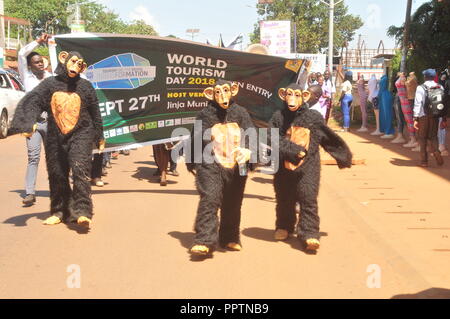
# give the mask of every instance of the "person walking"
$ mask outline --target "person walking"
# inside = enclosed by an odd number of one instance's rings
[[[340,102],[341,108],[343,115],[343,131],[347,133],[350,127],[350,109],[353,99],[352,92],[353,86],[352,88],[353,74],[351,71],[347,71],[344,77],[344,81],[341,87],[341,95],[339,100]]]
[[[102,177],[104,158],[104,154],[102,153],[97,153],[93,155],[93,157],[91,171],[91,185],[99,187],[103,187],[104,186],[104,182],[102,181]]]
[[[439,150],[442,156],[450,156],[446,146],[446,131],[448,126],[447,123],[447,117],[441,117],[439,121],[438,137],[439,145]],[[441,72],[439,80],[439,84],[441,84],[444,88],[445,97],[444,98],[444,103],[449,110],[450,108],[450,61],[448,61],[447,66],[445,70]]]
[[[331,114],[333,97],[336,92],[336,88],[331,79],[331,74],[329,70],[327,70],[323,73],[325,83],[324,84],[327,88],[328,91],[331,92],[330,97],[328,100],[327,109],[325,119],[325,123],[328,123],[329,118]]]
[[[318,110],[321,114],[325,121],[328,108],[329,102],[331,98],[331,91],[327,84],[325,83],[324,76],[320,75],[317,80],[318,80],[318,84],[321,88],[321,94],[318,101],[319,105],[319,109]]]
[[[424,167],[428,167],[428,152],[427,148],[429,145],[431,153],[434,157],[438,166],[443,166],[443,159],[438,148],[438,136],[437,136],[439,124],[439,118],[427,113],[426,109],[428,103],[430,103],[428,98],[429,90],[435,88],[440,88],[443,90],[442,86],[434,81],[437,72],[433,69],[428,69],[423,71],[424,79],[425,81],[423,85],[417,87],[414,106],[414,126],[418,131],[418,136],[420,147],[420,166]]]
[[[25,180],[25,197],[22,202],[26,206],[32,206],[36,201],[35,189],[42,142],[45,141],[47,130],[47,113],[43,112],[35,125],[33,133],[23,133],[26,138],[28,161]],[[26,92],[32,91],[42,80],[53,75],[45,69],[44,61],[42,56],[33,50],[48,41],[48,35],[44,33],[35,41],[28,44],[18,51],[18,67],[20,76]]]
[[[414,104],[415,96],[418,84],[418,81],[415,72],[410,72],[405,83],[406,88],[407,92],[407,97],[409,101],[411,108],[412,110],[414,106]],[[402,146],[406,147],[410,147],[412,151],[416,152],[420,152],[420,147],[418,142],[417,139],[417,130],[415,130],[415,142],[408,143]]]

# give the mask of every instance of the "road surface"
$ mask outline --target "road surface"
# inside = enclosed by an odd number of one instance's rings
[[[291,238],[286,242],[273,241],[275,206],[272,177],[261,173],[251,174],[247,184],[243,206],[241,228],[243,248],[241,252],[215,251],[214,257],[201,261],[191,259],[188,251],[193,239],[193,224],[199,197],[194,186],[194,177],[187,172],[183,164],[179,165],[180,177],[169,176],[169,186],[161,187],[154,176],[155,166],[150,146],[132,151],[130,156],[120,156],[104,179],[107,184],[103,188],[93,187],[94,218],[89,234],[67,225],[45,226],[41,223],[49,214],[49,195],[45,164],[41,162],[37,184],[37,203],[31,207],[22,207],[26,153],[24,137],[12,136],[0,141],[0,298],[256,298],[355,298],[450,297],[450,157],[441,169],[432,161],[428,169],[417,167],[418,154],[368,134],[340,133],[349,144],[356,158],[365,159],[365,164],[341,171],[334,165],[323,165],[319,198],[322,237],[320,250],[315,255],[303,253],[296,238]]]

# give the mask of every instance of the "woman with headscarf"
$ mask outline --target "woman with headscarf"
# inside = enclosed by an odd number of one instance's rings
[[[389,84],[389,80],[387,75],[383,75],[381,79],[380,78],[378,98],[379,102],[380,118],[380,131],[385,134],[380,137],[385,139],[394,138],[394,129],[392,125],[392,107],[393,99],[391,94],[388,88]]]
[[[376,130],[370,134],[373,135],[383,135],[380,131],[379,116],[379,104],[378,97],[379,89],[378,82],[375,75],[373,73],[372,75],[368,82],[368,88],[369,94],[368,99],[371,103],[373,107],[374,112],[376,121]]]

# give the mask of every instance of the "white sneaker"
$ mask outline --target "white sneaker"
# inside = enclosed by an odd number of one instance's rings
[[[411,151],[416,152],[420,152],[420,146],[417,146],[413,148],[412,147]]]
[[[416,142],[414,142],[410,140],[408,143],[403,145],[403,147],[408,148],[412,148],[418,146],[418,143]]]
[[[378,130],[376,130],[369,135],[372,135],[377,136],[378,135],[382,135],[383,133]]]
[[[404,143],[406,142],[406,141],[402,135],[398,135],[395,139],[390,142],[396,144]]]
[[[361,127],[361,128],[356,131],[358,132],[366,132],[369,130],[365,127]]]
[[[394,135],[392,134],[387,134],[383,135],[379,138],[385,139],[389,139],[394,138]]]

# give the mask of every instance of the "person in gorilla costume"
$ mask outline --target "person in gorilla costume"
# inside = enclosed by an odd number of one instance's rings
[[[50,210],[51,216],[43,222],[47,225],[54,225],[63,221],[76,222],[80,225],[89,228],[91,222],[93,207],[91,197],[91,190],[90,177],[93,147],[98,147],[101,151],[105,144],[102,128],[102,121],[94,88],[89,81],[80,78],[80,74],[85,70],[87,66],[82,56],[77,52],[68,53],[64,51],[58,55],[59,63],[54,76],[48,78],[43,81],[19,102],[12,124],[14,133],[29,133],[35,130],[35,123],[43,110],[49,113],[47,138],[45,145],[46,161],[50,187]],[[72,171],[73,183],[73,189],[71,189],[69,181],[69,171]]]
[[[243,146],[248,145],[248,139],[244,137],[242,131],[255,127],[246,109],[238,105],[233,101],[233,97],[238,93],[239,87],[237,83],[220,80],[213,87],[209,87],[204,90],[205,97],[209,100],[209,104],[197,116],[196,123],[201,123],[201,128],[195,129],[191,132],[192,151],[196,149],[195,143],[201,144],[187,165],[188,170],[196,173],[196,186],[200,195],[200,199],[195,222],[195,233],[194,244],[190,250],[190,254],[203,256],[211,254],[217,244],[224,248],[235,251],[241,251],[240,230],[241,207],[247,176],[242,170],[246,170],[249,160],[252,152]],[[219,227],[218,214],[219,207],[221,211]]]
[[[310,99],[310,92],[301,90],[299,84],[291,84],[286,88],[280,88],[278,92],[279,96],[285,103],[285,108],[275,112],[270,121],[270,127],[279,129],[279,144],[272,148],[274,152],[278,148],[280,159],[280,166],[274,177],[274,187],[276,195],[276,221],[275,240],[286,240],[294,231],[296,224],[296,217],[295,208],[297,201],[300,205],[301,214],[297,227],[298,237],[308,250],[317,250],[320,246],[318,206],[317,202],[320,180],[320,163],[319,145],[336,160],[339,168],[350,168],[352,164],[352,154],[346,143],[326,125],[320,113],[314,110],[310,110],[306,102]]]

